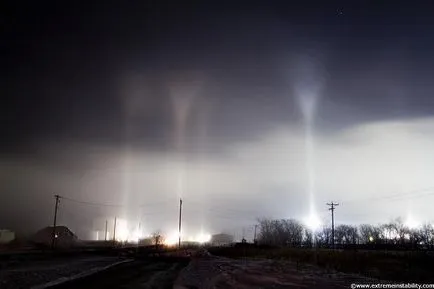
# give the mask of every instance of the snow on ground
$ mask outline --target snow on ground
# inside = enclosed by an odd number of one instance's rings
[[[98,268],[102,268],[120,261],[119,257],[82,257],[75,259],[38,260],[25,263],[15,264],[12,266],[4,266],[0,272],[0,289],[7,289],[30,288],[63,278],[69,277],[81,274],[84,272],[93,271]]]
[[[354,275],[332,272],[328,272],[312,266],[302,265],[286,261],[250,259],[237,260],[212,256],[196,258],[185,268],[181,272],[176,281],[174,287],[176,289],[194,288],[201,289],[229,289],[234,288],[241,289],[264,288],[349,288],[351,283],[377,283],[378,281]]]

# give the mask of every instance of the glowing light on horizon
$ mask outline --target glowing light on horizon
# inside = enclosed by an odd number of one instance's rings
[[[179,233],[176,231],[171,234],[166,238],[164,239],[163,243],[166,245],[171,246],[176,245],[179,241]]]
[[[127,220],[119,219],[118,218],[116,225],[116,241],[121,242],[125,242],[138,243],[140,239],[144,237],[143,231],[137,228],[132,230],[129,228]],[[107,232],[107,240],[111,239],[110,238],[110,232]]]
[[[421,223],[416,220],[411,216],[409,215],[406,220],[404,225],[410,229],[415,229],[420,227],[421,225]]]
[[[116,240],[120,242],[124,242],[128,240],[129,234],[128,230],[127,221],[126,220],[118,219],[116,223]]]
[[[141,233],[139,229],[136,230],[130,234],[129,234],[128,238],[128,242],[136,243],[140,242],[138,241],[143,238],[143,234]]]
[[[210,241],[211,239],[211,235],[209,234],[202,234],[204,233],[200,234],[195,240],[192,240],[200,243],[206,243]]]
[[[309,227],[312,231],[317,231],[320,227],[322,224],[320,220],[315,213],[311,213],[311,215],[304,220],[305,225]]]
[[[205,233],[201,233],[195,236],[191,236],[191,235],[184,238],[183,239],[182,241],[198,243],[202,244],[205,243],[209,242],[211,239],[211,234]],[[170,246],[177,245],[179,241],[179,236],[178,232],[173,232],[173,233],[168,236],[168,237],[164,239],[164,243],[165,245]]]

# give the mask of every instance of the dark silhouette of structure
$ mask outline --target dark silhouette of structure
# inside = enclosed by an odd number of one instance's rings
[[[335,241],[334,228],[334,211],[336,206],[339,206],[339,204],[337,203],[330,202],[332,203],[327,203],[328,206],[330,206],[329,210],[331,211],[332,219],[332,248],[334,248]]]

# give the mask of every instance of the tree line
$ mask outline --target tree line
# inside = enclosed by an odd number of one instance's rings
[[[377,247],[377,248],[390,246],[407,248],[434,249],[434,229],[433,225],[427,223],[417,228],[410,228],[404,224],[401,218],[397,218],[390,222],[378,225],[364,224],[356,226],[343,224],[335,226],[335,245],[338,247],[350,247],[354,246],[371,247]],[[283,219],[279,220],[265,219],[259,219],[259,232],[256,240],[258,244],[277,246],[306,247],[330,247],[332,243],[332,231],[331,226],[325,226],[319,229],[314,232],[298,220],[294,219]]]

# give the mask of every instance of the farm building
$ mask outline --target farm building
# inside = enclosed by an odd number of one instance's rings
[[[234,242],[234,238],[232,235],[228,234],[220,233],[222,234],[216,234],[211,236],[211,240],[210,243],[214,246],[226,246],[231,244]]]
[[[71,247],[77,244],[78,238],[70,229],[65,226],[57,226],[55,230],[56,246],[59,247]],[[52,242],[53,232],[53,227],[47,227],[38,231],[32,238],[32,242],[38,245],[47,246],[51,246]]]
[[[9,230],[1,229],[0,232],[0,244],[7,244],[15,240],[15,232]]]

